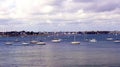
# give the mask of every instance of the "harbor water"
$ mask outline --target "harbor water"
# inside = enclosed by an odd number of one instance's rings
[[[53,36],[35,36],[17,37],[0,37],[0,67],[120,67],[120,43],[114,43],[113,41],[117,39],[119,39],[120,41],[120,35],[114,36],[116,35],[106,34],[92,34],[88,35],[75,35],[76,37],[76,41],[80,41],[80,44],[76,45],[71,44],[70,42],[73,41],[73,35],[61,35],[56,38],[60,38],[62,41],[59,43],[52,43],[51,40],[55,37]],[[42,40],[47,43],[45,44],[47,45],[38,45],[34,44],[24,45],[20,44],[23,42],[29,42],[32,40]],[[89,39],[93,39],[93,38],[97,40],[98,41],[94,43],[90,42],[89,43]],[[11,45],[5,45],[5,42],[13,42],[13,44]],[[109,37],[113,38],[113,40],[109,41],[105,39]],[[16,38],[17,40],[18,38],[19,42],[14,42]]]

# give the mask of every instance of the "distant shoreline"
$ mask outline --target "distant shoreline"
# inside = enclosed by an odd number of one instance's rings
[[[84,31],[70,32],[40,32],[26,31],[10,31],[8,32],[0,32],[0,36],[24,36],[33,35],[34,36],[41,35],[45,36],[43,35],[51,35],[56,34],[61,35],[74,34],[120,34],[120,31]]]

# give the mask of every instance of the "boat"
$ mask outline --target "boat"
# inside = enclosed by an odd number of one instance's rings
[[[36,40],[32,40],[31,42],[30,40],[30,43],[35,44],[38,42]]]
[[[115,40],[114,43],[120,43],[120,40]]]
[[[52,41],[53,43],[57,43],[61,42],[61,39],[53,39]]]
[[[114,39],[112,38],[107,38],[107,40],[111,41],[112,40]]]
[[[89,39],[85,39],[85,41],[89,41]]]
[[[19,40],[17,39],[15,39],[15,42],[19,42]]]
[[[80,42],[78,41],[75,41],[71,42],[71,44],[80,44]]]
[[[116,43],[120,43],[120,41],[118,37],[118,36],[117,32],[115,35],[115,40],[112,42]]]
[[[4,44],[8,45],[12,45],[14,43],[10,42],[7,42]]]
[[[60,43],[61,41],[61,39],[55,38],[55,33],[53,34],[54,38],[52,41],[54,43]],[[56,34],[57,36],[59,35],[57,34]]]
[[[4,43],[7,45],[12,45],[13,43],[14,42],[10,42],[8,39],[9,39],[7,35],[7,40],[8,41]]]
[[[21,43],[24,45],[29,45],[29,43],[25,42]]]
[[[78,41],[76,41],[76,37],[74,32],[74,41],[71,42],[71,44],[80,44],[80,42]]]
[[[46,43],[42,41],[35,43],[38,45],[46,45]]]
[[[98,41],[96,39],[92,39],[88,41],[90,42],[94,42],[94,43]]]

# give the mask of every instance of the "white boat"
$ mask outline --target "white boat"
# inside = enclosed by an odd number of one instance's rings
[[[80,44],[80,42],[78,41],[75,41],[71,42],[71,44]]]
[[[7,42],[4,44],[8,45],[12,45],[14,43],[10,42]]]
[[[74,34],[74,41],[73,42],[71,42],[71,44],[80,44],[80,42],[79,41],[76,41],[76,38]],[[75,33],[74,33],[75,34]]]
[[[118,34],[116,32],[115,37],[116,37],[114,41],[114,43],[120,43],[120,41],[118,37]]]
[[[25,42],[21,43],[24,45],[29,45],[29,43]]]
[[[97,40],[96,39],[92,39],[88,42],[97,42]]]
[[[112,38],[107,38],[108,41],[109,39],[109,41],[114,39]]]
[[[53,33],[54,39],[51,41],[54,43],[60,43],[61,41],[62,40],[58,38],[58,34],[55,32]],[[56,33],[56,38],[55,36]]]
[[[53,43],[57,43],[61,42],[61,39],[53,39],[52,41]]]
[[[114,43],[120,43],[120,40],[115,40]]]
[[[46,45],[46,43],[44,42],[38,42],[35,44],[40,45]]]
[[[85,41],[89,41],[89,39],[85,39]]]
[[[35,44],[38,42],[36,40],[32,40],[31,42],[30,40],[30,43]]]
[[[19,42],[19,40],[17,39],[15,39],[15,42]]]

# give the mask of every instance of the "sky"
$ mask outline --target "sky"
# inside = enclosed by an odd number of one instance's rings
[[[0,0],[0,31],[23,31],[21,30],[30,31],[112,31],[116,30],[120,31],[120,0]]]

